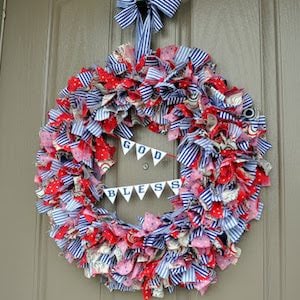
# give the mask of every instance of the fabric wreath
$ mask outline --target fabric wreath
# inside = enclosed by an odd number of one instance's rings
[[[152,296],[163,297],[165,287],[171,293],[176,286],[199,290],[202,294],[217,280],[216,268],[224,269],[238,261],[241,251],[236,245],[245,231],[249,230],[251,221],[260,219],[264,207],[259,197],[261,187],[270,185],[268,174],[272,166],[262,158],[271,146],[264,138],[266,131],[266,119],[253,108],[253,99],[242,89],[229,86],[225,79],[216,72],[209,54],[197,48],[170,46],[155,51],[136,62],[133,47],[129,45],[122,45],[108,57],[106,68],[96,66],[82,69],[78,75],[70,77],[67,87],[62,90],[56,100],[56,107],[48,112],[48,123],[40,130],[40,149],[37,153],[37,174],[34,181],[38,184],[36,205],[39,213],[47,213],[50,219],[50,234],[69,262],[75,261],[88,278],[100,275],[105,285],[111,290],[132,291],[141,289],[145,300]],[[179,194],[169,197],[173,210],[158,216],[146,212],[137,225],[128,224],[120,219],[116,214],[101,207],[101,202],[105,201],[103,177],[114,164],[115,148],[107,142],[107,137],[133,139],[132,127],[141,125],[156,133],[167,134],[168,140],[178,140],[177,159],[180,165],[180,173],[182,184]]]

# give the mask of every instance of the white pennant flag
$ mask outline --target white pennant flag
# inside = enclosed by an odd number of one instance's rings
[[[177,179],[173,180],[167,181],[168,184],[171,189],[175,195],[178,195],[179,194],[179,190],[182,184],[181,180],[180,179]]]
[[[135,142],[132,141],[127,139],[121,138],[121,144],[124,155],[125,155],[134,147],[135,143]]]
[[[154,148],[151,148],[151,150],[154,166],[155,166],[168,154],[165,152],[161,151]]]
[[[151,183],[150,185],[153,191],[157,197],[157,198],[161,198],[160,197],[164,190],[166,183],[164,180],[163,182],[161,182]]]
[[[112,204],[113,204],[116,198],[117,194],[118,188],[107,188],[103,190],[105,194],[108,198]]]
[[[137,160],[140,160],[150,149],[150,147],[140,144],[136,143],[136,152]]]
[[[143,199],[149,187],[149,184],[141,184],[139,185],[135,185],[134,187],[137,194],[140,200],[144,200]]]
[[[129,202],[131,198],[133,189],[133,186],[126,186],[122,187],[119,187],[119,191],[127,202]]]

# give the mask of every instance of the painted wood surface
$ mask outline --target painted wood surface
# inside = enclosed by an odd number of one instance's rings
[[[88,66],[96,62],[103,64],[107,55],[121,43],[132,41],[132,30],[122,32],[114,22],[115,4],[113,0],[8,0],[0,78],[0,183],[1,197],[0,224],[2,231],[0,250],[0,295],[3,300],[21,299],[25,300],[130,299],[141,299],[140,293],[130,294],[115,292],[111,293],[95,279],[85,279],[82,271],[67,263],[64,258],[58,255],[58,249],[46,234],[49,227],[47,218],[36,215],[33,178],[35,171],[34,156],[38,146],[38,129],[44,123],[46,111],[53,106],[56,94],[65,84],[69,76],[74,74],[83,66]],[[262,193],[265,210],[262,222],[253,223],[251,232],[244,237],[240,244],[243,252],[238,264],[219,274],[220,283],[211,287],[204,299],[229,299],[288,300],[296,299],[298,294],[297,272],[300,267],[298,256],[300,243],[297,237],[300,205],[298,200],[299,174],[299,115],[300,57],[300,2],[295,0],[185,0],[174,19],[165,21],[165,30],[155,36],[155,46],[162,46],[174,43],[199,47],[209,52],[218,66],[218,70],[233,84],[246,89],[254,97],[257,106],[268,116],[269,138],[274,146],[268,157],[274,167],[272,174],[273,187]],[[152,167],[150,155],[141,161],[135,161],[132,153],[125,159],[119,150],[118,155],[118,166],[111,171],[107,181],[107,185],[123,185],[177,178],[177,163],[173,160],[166,160],[156,168]],[[159,201],[149,192],[143,202],[134,197],[130,205],[121,199],[117,199],[116,207],[106,202],[106,207],[116,210],[121,217],[131,222],[146,211],[160,213],[168,209],[169,205],[164,196]],[[137,129],[135,141],[174,153],[176,145],[168,142],[165,137],[152,134],[142,129]],[[166,299],[197,299],[200,295],[179,288],[174,295],[166,295]],[[144,162],[149,162],[150,167],[146,172],[143,168]]]

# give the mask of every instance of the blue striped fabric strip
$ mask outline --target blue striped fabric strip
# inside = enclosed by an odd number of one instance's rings
[[[65,187],[69,186],[69,185],[73,184],[73,180],[74,180],[73,176],[69,175],[66,175],[61,178],[61,179],[63,182]]]
[[[212,206],[212,192],[210,188],[207,188],[205,191],[200,194],[199,200],[201,200],[201,204],[202,203],[205,210],[210,210]]]
[[[248,209],[244,204],[240,204],[242,205],[239,205],[236,211],[239,216],[244,215],[247,213]]]
[[[64,98],[69,96],[70,94],[70,93],[67,88],[66,86],[65,88],[64,88],[60,91],[58,95],[60,98]]]
[[[183,273],[179,273],[177,274],[175,273],[171,273],[170,278],[171,282],[175,285],[179,285],[182,281],[182,279]]]
[[[178,50],[174,59],[176,64],[177,65],[181,63],[185,63],[187,62],[190,55],[191,49],[191,48],[184,46],[180,46],[179,50]]]
[[[241,141],[243,142],[239,142],[238,141],[237,146],[240,150],[247,151],[249,147],[250,146],[249,141]]]
[[[209,54],[202,50],[198,48],[193,48],[191,51],[190,55],[191,61],[196,69],[201,67],[207,62],[211,59],[210,58]]]
[[[251,96],[247,93],[246,93],[242,96],[243,100],[243,110],[248,109],[246,108],[251,108],[253,105],[253,100]]]
[[[46,172],[42,172],[40,175],[40,176],[43,181],[48,180],[54,176],[54,172],[52,171],[48,171]]]
[[[226,218],[222,219],[221,225],[224,230],[228,230],[233,228],[238,225],[238,223],[237,219],[233,216],[231,215]]]
[[[258,205],[258,212],[255,218],[256,220],[260,220],[263,212],[264,206],[265,205],[261,202],[259,202]]]
[[[71,133],[78,136],[82,136],[82,135],[84,131],[84,125],[82,120],[74,120],[72,124],[72,126]]]
[[[229,230],[226,231],[226,233],[232,242],[234,243],[238,242],[242,235],[245,230],[246,226],[246,222],[239,218],[238,225],[234,227]]]
[[[162,278],[166,279],[169,275],[169,263],[164,259],[162,259],[158,265],[156,269],[156,273]]]
[[[123,29],[127,27],[135,22],[139,13],[139,11],[135,0],[128,1],[124,0],[122,1],[117,1],[117,7],[122,8],[123,8],[115,17],[115,19],[118,23],[122,29]]]
[[[66,192],[60,195],[59,197],[63,203],[67,203],[73,199],[73,196],[71,192],[69,191],[67,192]]]
[[[67,212],[59,208],[55,209],[54,208],[51,212],[51,215],[55,224],[60,225],[64,225],[67,221],[69,218],[69,216]]]
[[[42,214],[46,213],[51,210],[52,210],[52,207],[50,206],[48,206],[44,204],[44,200],[37,200],[35,204],[37,209],[40,214]]]
[[[195,269],[192,267],[191,267],[188,269],[183,273],[182,280],[183,283],[191,283],[196,282],[196,276]]]
[[[127,125],[126,125],[122,123],[120,123],[114,131],[115,134],[123,138],[127,139],[131,139],[133,137],[133,133],[132,132]]]
[[[66,245],[68,244],[68,240],[66,239],[62,239],[58,240],[55,240],[55,241],[57,245],[60,249],[65,249]]]
[[[193,283],[186,283],[185,286],[186,289],[189,290],[193,290],[195,287]]]
[[[79,219],[78,223],[75,227],[77,231],[78,230],[81,237],[85,235],[86,233],[86,232],[91,225],[85,218],[84,216],[80,216]]]
[[[200,150],[198,146],[194,144],[192,145],[183,147],[182,149],[178,151],[178,154],[177,161],[181,163],[186,166],[190,166],[194,161],[199,153]]]
[[[96,121],[90,121],[86,128],[91,134],[97,137],[100,137],[102,133],[102,128],[98,122]]]
[[[235,124],[231,123],[229,125],[228,132],[232,139],[235,140],[239,138],[243,132],[242,128]]]
[[[159,287],[160,283],[160,280],[158,276],[154,277],[154,278],[150,280],[149,285],[152,287],[157,287],[155,288]]]
[[[123,283],[126,278],[126,276],[121,275],[117,274],[113,274],[112,277],[115,281],[119,283]]]
[[[90,89],[86,98],[86,102],[87,106],[89,109],[93,109],[94,107],[99,106],[102,100],[102,95],[100,90],[96,89],[92,89],[91,91]]]
[[[51,171],[55,173],[57,173],[62,166],[62,163],[61,162],[57,160],[53,160],[51,164]]]
[[[187,166],[181,165],[180,168],[180,174],[182,177],[189,178],[192,172],[192,169],[191,168]]]
[[[212,242],[214,242],[217,236],[218,236],[218,232],[214,230],[206,229],[205,228],[204,232],[209,238],[211,241]]]
[[[77,77],[80,81],[84,87],[87,87],[91,81],[93,77],[93,76],[92,72],[82,72],[78,74]]]
[[[207,267],[205,266],[194,263],[192,265],[194,269],[196,272],[197,273],[204,277],[207,277],[209,275],[209,271]],[[208,262],[208,259],[206,255],[202,255],[201,254],[201,259],[204,256],[203,261]]]
[[[65,208],[65,209],[69,211],[73,211],[79,208],[80,207],[82,207],[82,204],[78,202],[73,199],[70,201],[69,201]]]
[[[143,86],[142,84],[142,86],[138,88],[138,90],[140,93],[143,101],[146,102],[151,99],[152,96],[154,92],[153,87],[149,85],[150,86]]]
[[[236,119],[232,114],[225,111],[222,111],[218,113],[218,117],[219,115],[220,119],[223,119],[229,121],[236,121]]]
[[[84,249],[81,244],[81,240],[80,238],[76,238],[75,240],[70,243],[68,247],[68,251],[73,255],[73,257],[78,259],[82,257],[84,253]]]
[[[56,139],[55,142],[60,146],[68,145],[70,142],[70,141],[69,137],[68,137],[66,132],[62,132],[64,133],[60,133]]]
[[[261,186],[256,186],[256,192],[249,197],[249,200],[254,201],[256,201],[259,195],[261,190]]]
[[[265,140],[261,138],[258,138],[257,141],[257,149],[258,151],[261,155],[265,155],[268,150],[272,148],[272,145],[268,142]]]
[[[127,69],[127,68],[126,64],[122,63],[119,62],[114,55],[113,56],[112,54],[108,56],[107,61],[107,68],[108,70],[113,72],[116,75],[120,75],[126,71]]]
[[[104,108],[99,108],[96,113],[95,118],[96,121],[102,121],[108,119],[110,117],[110,113],[107,109],[103,107]]]
[[[192,201],[196,198],[195,197],[193,193],[191,192],[182,192],[180,195],[180,197],[183,203],[183,206],[186,208],[190,206]]]

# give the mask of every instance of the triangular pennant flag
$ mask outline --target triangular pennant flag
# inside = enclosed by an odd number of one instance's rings
[[[128,202],[130,201],[133,189],[133,186],[123,186],[125,187],[120,187],[118,188],[120,193],[121,193],[125,200]]]
[[[149,184],[141,184],[139,185],[135,185],[134,187],[137,194],[140,200],[144,200],[143,199],[149,187]]]
[[[121,144],[124,155],[125,155],[134,147],[135,143],[135,142],[132,141],[127,139],[121,138]]]
[[[112,204],[113,204],[116,198],[117,194],[118,188],[107,188],[103,190],[103,191],[108,198]]]
[[[171,189],[175,195],[178,195],[180,187],[181,187],[182,183],[180,179],[177,179],[173,180],[167,181],[168,184]]]
[[[160,197],[164,190],[166,183],[164,180],[163,182],[161,182],[151,183],[150,185],[153,191],[157,197],[157,198],[161,198]]]
[[[167,153],[156,149],[155,148],[151,148],[151,150],[154,166],[155,166],[165,157]]]
[[[150,149],[150,147],[140,144],[136,143],[136,152],[137,160],[140,160]]]

